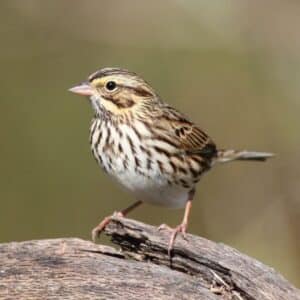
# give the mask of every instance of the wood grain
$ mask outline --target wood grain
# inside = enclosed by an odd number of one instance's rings
[[[114,218],[110,225],[106,228],[106,232],[121,249],[116,249],[110,246],[96,245],[89,241],[73,238],[29,241],[0,244],[0,299],[177,299],[273,299],[291,299],[300,300],[300,291],[294,287],[278,273],[271,268],[227,246],[220,244],[189,234],[187,241],[179,237],[176,243],[172,258],[167,256],[167,245],[169,236],[167,232],[158,232],[156,228],[130,219]]]

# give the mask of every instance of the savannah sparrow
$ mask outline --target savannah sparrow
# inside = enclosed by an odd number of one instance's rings
[[[90,142],[92,153],[102,169],[133,194],[137,201],[127,208],[115,214],[123,216],[144,202],[170,207],[179,208],[185,207],[185,213],[181,224],[172,230],[169,245],[169,254],[172,249],[177,234],[182,233],[185,237],[192,202],[195,192],[195,186],[203,173],[207,171],[218,162],[225,162],[237,160],[246,160],[263,161],[273,155],[269,153],[218,149],[210,137],[196,125],[182,114],[164,102],[150,85],[136,74],[123,69],[115,68],[104,68],[90,75],[86,81],[70,89],[73,93],[89,97],[92,106],[95,113],[90,129]],[[111,221],[111,216],[104,219],[92,232],[92,239],[96,239],[104,228]],[[171,228],[163,225],[158,228]]]

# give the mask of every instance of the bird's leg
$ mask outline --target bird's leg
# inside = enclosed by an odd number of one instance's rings
[[[188,223],[190,213],[192,204],[193,197],[195,193],[196,192],[192,191],[189,193],[189,197],[186,203],[184,215],[183,219],[181,224],[174,228],[172,228],[165,224],[160,225],[158,228],[158,230],[166,229],[171,231],[171,235],[168,246],[168,255],[171,256],[171,253],[178,233],[181,233],[186,240],[186,234]]]
[[[95,243],[97,237],[99,237],[101,233],[104,229],[110,222],[113,216],[114,217],[123,217],[125,216],[131,211],[137,207],[142,204],[142,201],[137,201],[133,203],[133,204],[126,208],[120,211],[115,212],[111,215],[104,218],[92,231],[92,239]]]

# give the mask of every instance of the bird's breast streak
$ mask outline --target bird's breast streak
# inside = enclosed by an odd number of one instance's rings
[[[118,129],[104,122],[100,122],[96,120],[91,127],[91,146],[92,152],[100,166],[115,180],[133,194],[137,199],[159,205],[162,205],[176,208],[184,206],[188,195],[188,189],[176,184],[170,184],[170,180],[172,175],[172,169],[166,156],[161,153],[155,153],[152,148],[156,144],[154,140],[149,139],[149,133],[146,128],[142,125],[138,127],[139,131],[133,129],[129,126],[125,124],[120,125]],[[147,138],[149,143],[144,143]]]

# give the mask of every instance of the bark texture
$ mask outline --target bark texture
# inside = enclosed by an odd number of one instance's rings
[[[158,232],[155,227],[128,219],[114,218],[107,228],[105,232],[119,248],[94,244],[89,241],[73,238],[29,241],[0,244],[0,299],[176,299],[237,299],[300,300],[300,291],[294,287],[275,270],[223,244],[218,244],[194,235],[188,235],[187,240],[179,236],[172,254],[172,258],[168,257],[167,251],[169,232]]]

